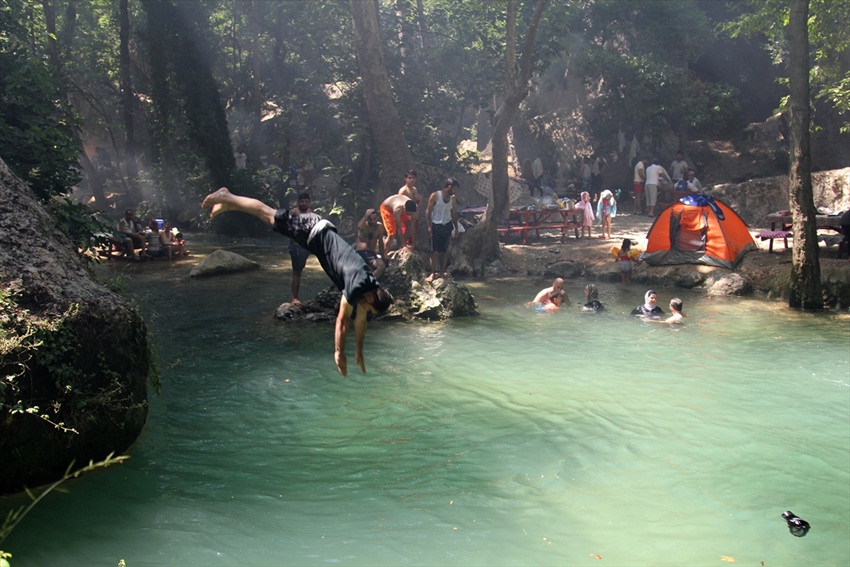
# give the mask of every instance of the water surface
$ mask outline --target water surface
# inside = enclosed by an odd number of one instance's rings
[[[88,475],[42,502],[4,543],[16,567],[47,565],[176,565],[720,565],[733,559],[741,565],[850,565],[850,318],[845,314],[790,313],[780,304],[752,299],[710,298],[680,290],[658,290],[662,306],[674,295],[684,298],[688,322],[681,329],[639,322],[626,314],[643,299],[644,288],[600,284],[600,298],[610,311],[595,316],[570,308],[542,314],[523,305],[548,281],[471,283],[482,316],[443,323],[371,322],[366,345],[367,374],[338,375],[333,362],[331,324],[282,323],[271,316],[275,307],[289,297],[286,239],[228,241],[195,236],[191,247],[201,255],[220,245],[262,262],[265,270],[204,280],[187,279],[192,262],[109,265],[124,278],[150,324],[163,374],[163,394],[152,395],[148,425],[125,464]],[[809,521],[813,530],[803,539],[790,535],[780,514],[788,508]],[[301,297],[311,297],[329,284],[312,258]],[[566,289],[575,301],[585,281],[567,281]]]

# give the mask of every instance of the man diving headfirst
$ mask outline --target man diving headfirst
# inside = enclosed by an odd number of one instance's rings
[[[363,351],[368,312],[379,314],[385,311],[394,301],[392,295],[381,287],[364,262],[349,243],[339,236],[333,224],[314,213],[294,214],[289,208],[275,209],[256,199],[233,194],[223,187],[205,197],[201,207],[210,210],[211,219],[224,212],[235,211],[243,212],[258,218],[283,235],[289,237],[315,255],[327,275],[342,292],[335,328],[334,357],[338,370],[343,376],[347,376],[347,361],[345,353],[345,342],[351,319],[354,319],[356,361],[362,372],[366,372]]]

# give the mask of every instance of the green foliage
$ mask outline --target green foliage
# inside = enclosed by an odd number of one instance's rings
[[[109,245],[108,236],[112,231],[112,227],[100,221],[86,205],[74,202],[69,197],[55,197],[50,204],[50,211],[59,229],[69,237],[76,250],[80,252],[84,258],[89,259],[96,258],[99,250]]]
[[[587,82],[598,88],[599,96],[593,104],[595,118],[594,131],[597,138],[611,137],[619,130],[638,131],[657,138],[670,130],[697,132],[717,131],[729,127],[738,111],[737,94],[730,86],[706,81],[695,75],[691,65],[716,41],[709,20],[695,1],[669,2],[662,0],[649,0],[637,3],[620,0],[598,0],[589,3],[585,16],[584,49],[577,51],[576,56]]]
[[[69,106],[60,100],[58,84],[41,55],[25,43],[26,30],[23,26],[26,4],[21,0],[12,0],[0,10],[0,155],[15,174],[28,183],[39,198],[45,202],[53,195],[66,194],[79,179],[76,163],[79,149],[72,131],[77,125]]]
[[[809,14],[808,27],[811,56],[810,80],[813,96],[831,104],[845,120],[841,128],[841,132],[850,132],[850,72],[847,55],[850,50],[850,4],[833,0],[809,0]],[[776,65],[787,70],[788,60],[788,44],[786,34],[789,18],[789,3],[784,0],[747,0],[733,4],[738,10],[738,18],[721,26],[732,38],[746,35],[766,38],[765,48],[769,50]]]

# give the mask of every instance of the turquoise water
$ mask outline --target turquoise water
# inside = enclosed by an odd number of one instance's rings
[[[282,323],[271,314],[289,295],[286,239],[226,241],[194,236],[191,248],[200,255],[220,245],[262,262],[264,271],[202,280],[187,279],[192,261],[144,265],[110,264],[108,269],[122,274],[154,333],[164,381],[162,395],[152,395],[148,425],[124,464],[91,474],[44,500],[4,543],[14,566],[115,565],[123,558],[129,567],[157,565],[695,565],[835,565],[850,565],[850,317],[846,314],[806,314],[787,311],[783,305],[754,299],[712,298],[680,290],[657,290],[663,306],[673,294],[684,299],[688,322],[680,328],[642,323],[626,314],[643,299],[644,288],[600,284],[600,298],[610,311],[596,316],[571,308],[543,314],[523,306],[548,281],[471,283],[482,316],[443,323],[371,322],[366,345],[367,375],[356,369],[343,379],[333,365],[330,325]],[[790,509],[812,524],[805,538],[791,537],[780,513]],[[329,284],[312,258],[301,296],[310,297]],[[566,290],[577,301],[584,281],[567,281]]]

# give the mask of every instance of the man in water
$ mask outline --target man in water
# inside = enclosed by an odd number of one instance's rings
[[[543,289],[537,294],[532,303],[550,309],[559,308],[562,303],[570,304],[569,299],[563,287],[564,280],[561,278],[556,278],[553,282],[552,286]]]
[[[327,275],[342,292],[335,328],[335,362],[339,371],[343,376],[347,376],[347,359],[345,353],[345,342],[349,329],[351,319],[354,318],[356,361],[362,372],[366,372],[363,352],[368,312],[379,314],[385,311],[394,301],[392,295],[380,287],[362,259],[344,239],[338,235],[334,226],[315,213],[297,214],[287,209],[274,209],[256,199],[232,194],[227,188],[223,187],[205,197],[202,207],[210,210],[211,218],[228,211],[238,211],[253,215],[272,227],[275,231],[291,238],[316,256]]]

